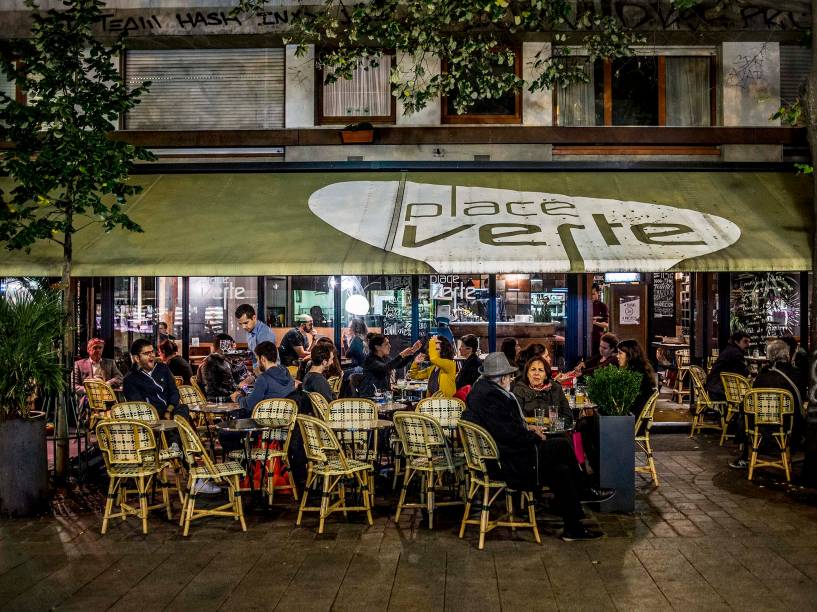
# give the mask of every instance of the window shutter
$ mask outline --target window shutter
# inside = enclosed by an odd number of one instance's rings
[[[151,81],[149,92],[142,96],[140,104],[128,113],[125,125],[126,129],[176,129],[180,130],[213,129],[271,129],[284,127],[284,48],[266,48],[261,49],[134,50],[127,52],[125,74],[128,87],[132,89],[146,81]]]
[[[0,91],[6,94],[9,98],[15,99],[16,91],[16,87],[14,81],[10,80],[6,77],[5,73],[0,73]]]
[[[797,100],[801,88],[807,80],[811,62],[810,56],[811,52],[810,48],[790,45],[780,45],[780,91],[782,104],[790,104]]]

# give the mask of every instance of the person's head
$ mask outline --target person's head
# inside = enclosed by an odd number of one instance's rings
[[[441,358],[445,359],[449,359],[453,360],[455,356],[455,352],[454,348],[452,344],[448,338],[444,336],[438,336],[437,341],[439,345],[439,353]]]
[[[259,368],[262,372],[276,365],[278,360],[278,351],[274,342],[269,341],[265,341],[258,344],[255,349],[255,353],[258,359]]]
[[[789,360],[793,359],[797,351],[798,346],[798,342],[794,337],[790,336],[785,336],[778,339],[786,343],[789,351]]]
[[[479,339],[474,334],[466,334],[460,338],[460,347],[459,351],[461,356],[467,358],[478,352],[479,346]]]
[[[167,339],[159,343],[159,350],[163,361],[167,361],[177,354],[178,348],[175,342],[171,340]]]
[[[240,326],[247,332],[252,332],[257,322],[257,317],[254,308],[249,304],[240,304],[235,311],[235,316]]]
[[[596,301],[600,300],[601,291],[600,286],[599,284],[595,283],[592,284],[591,295],[592,301]]]
[[[311,352],[312,368],[322,370],[330,365],[333,359],[333,355],[334,349],[333,345],[326,343],[316,343]]]
[[[166,322],[162,321],[158,323],[158,328],[159,334],[167,335],[168,333],[168,326]]]
[[[750,345],[751,341],[749,335],[745,332],[739,331],[733,333],[730,337],[730,343],[740,348],[743,353],[747,351]]]
[[[530,387],[539,387],[551,381],[551,370],[550,365],[542,356],[538,355],[530,358],[526,363],[524,367],[524,380]]]
[[[87,350],[89,358],[94,362],[100,362],[104,348],[104,341],[100,338],[91,338],[87,343]]]
[[[510,363],[514,363],[518,357],[521,347],[516,339],[512,337],[504,338],[500,346],[500,350],[507,358]]]
[[[299,327],[303,332],[308,333],[312,331],[314,323],[313,317],[309,315],[302,315],[300,320]]]
[[[654,372],[647,356],[638,342],[631,339],[627,339],[618,343],[618,361],[620,366],[639,373],[649,377],[654,377]]]
[[[482,377],[497,384],[507,391],[510,391],[511,381],[513,376],[517,370],[511,363],[503,352],[496,352],[488,354],[480,368]]]
[[[768,342],[766,349],[766,353],[769,363],[784,362],[789,362],[790,358],[789,347],[782,339],[776,339]]]
[[[352,318],[349,323],[349,330],[352,335],[365,339],[368,332],[367,326],[363,320],[358,318]]]
[[[600,337],[599,349],[600,355],[605,359],[610,359],[615,355],[619,342],[617,337],[611,333],[605,333]]]
[[[225,333],[221,333],[216,335],[212,343],[212,352],[221,353],[223,352],[223,348],[222,348],[225,343],[229,343],[230,348],[234,343],[233,337]]]
[[[134,364],[138,367],[148,371],[152,370],[155,365],[156,356],[153,344],[150,340],[142,338],[134,341],[130,347],[130,351]]]
[[[367,337],[369,351],[374,355],[380,357],[386,357],[390,354],[391,348],[389,339],[385,335],[377,333],[369,333]]]

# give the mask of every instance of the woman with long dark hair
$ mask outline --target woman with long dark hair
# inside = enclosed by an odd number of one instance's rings
[[[423,360],[424,356],[422,352],[417,353],[409,373],[410,378],[418,380],[429,380],[426,397],[434,396],[437,392],[441,392],[444,397],[452,398],[456,390],[456,365],[454,361],[455,352],[453,346],[446,336],[433,336],[428,343],[428,356],[431,366],[421,369],[419,365]]]
[[[362,379],[357,388],[357,395],[363,397],[370,397],[375,395],[376,391],[386,391],[390,389],[390,376],[392,371],[407,366],[412,360],[415,354],[421,347],[419,340],[414,345],[400,352],[396,358],[390,358],[391,347],[389,338],[380,333],[369,333],[368,338],[369,353],[364,361]]]
[[[552,379],[550,365],[543,356],[533,356],[528,360],[514,384],[511,390],[516,397],[525,416],[535,416],[536,409],[543,409],[547,411],[551,406],[556,408],[561,416],[572,422],[572,413],[567,399],[559,383]]]
[[[641,385],[639,394],[631,410],[633,414],[639,415],[649,399],[656,390],[656,375],[654,370],[645,353],[638,342],[634,340],[629,339],[618,342],[618,360],[619,366],[642,375]]]

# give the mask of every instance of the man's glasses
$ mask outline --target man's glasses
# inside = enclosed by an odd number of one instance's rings
[[[155,356],[157,352],[153,351],[148,351],[150,352],[142,352],[138,354],[141,356],[145,356],[143,357],[151,356]]]

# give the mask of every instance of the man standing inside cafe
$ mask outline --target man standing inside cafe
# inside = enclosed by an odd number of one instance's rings
[[[252,357],[253,368],[258,372],[258,361],[255,349],[260,343],[268,341],[274,343],[277,341],[275,335],[271,328],[262,321],[258,320],[254,308],[249,304],[242,304],[235,310],[235,316],[239,325],[248,333],[247,344]]]
[[[592,304],[592,332],[591,355],[595,355],[599,353],[602,336],[609,330],[609,314],[607,306],[601,300],[601,291],[600,287],[597,283],[593,283],[591,292]]]

